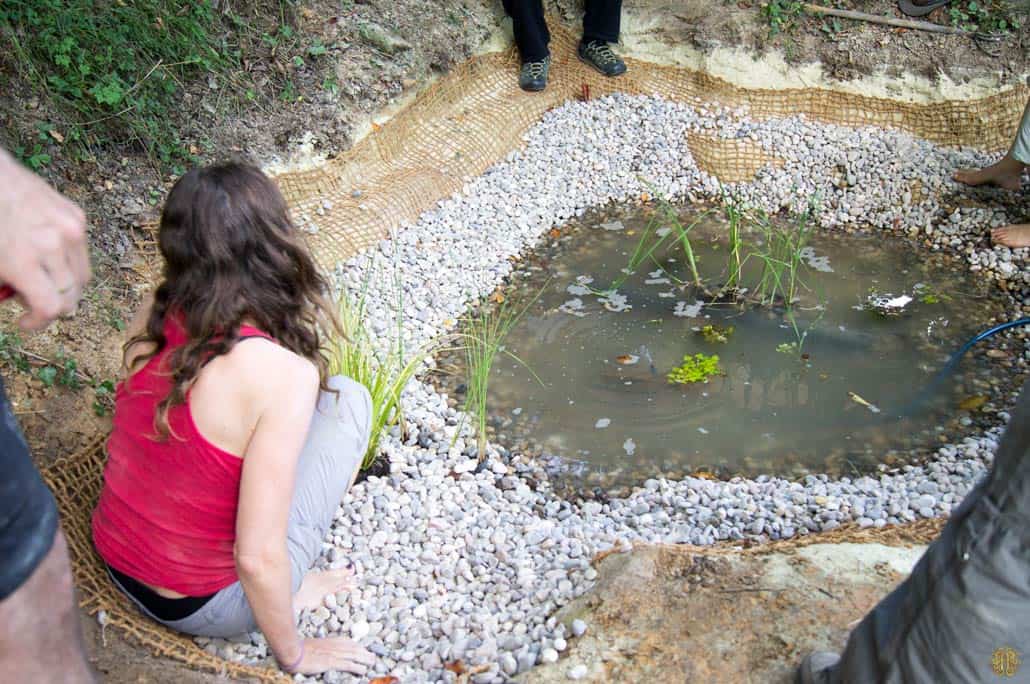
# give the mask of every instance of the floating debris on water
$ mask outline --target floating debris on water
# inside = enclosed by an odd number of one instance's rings
[[[523,410],[521,407],[516,407],[511,411],[512,415],[513,415],[517,416],[521,414]]]
[[[624,354],[616,357],[617,362],[622,365],[633,365],[638,363],[640,357],[638,355],[630,354]]]
[[[632,305],[628,304],[628,297],[615,291],[611,291],[599,300],[603,305],[606,310],[613,312],[622,312],[632,310]]]
[[[669,227],[661,227],[656,230],[656,235],[659,237],[664,237],[671,233],[672,229]]]
[[[585,296],[591,294],[590,288],[580,284],[572,284],[567,287],[566,291],[570,294],[578,296]]]
[[[799,251],[799,257],[811,268],[817,271],[833,274],[834,270],[830,264],[829,257],[817,255],[813,247],[808,246]]]
[[[855,393],[849,391],[848,394],[851,399],[855,402],[867,408],[874,413],[881,413],[880,409],[863,398]]]
[[[709,432],[706,428],[702,427],[697,427],[697,431],[702,434],[709,434]]]
[[[652,375],[657,375],[657,370],[652,356],[650,351],[646,345],[640,345],[637,351],[640,356],[647,360]]]
[[[907,295],[877,294],[873,293],[868,296],[864,307],[855,307],[860,309],[864,308],[872,310],[882,315],[893,315],[901,312],[907,305],[913,301],[912,297]]]
[[[595,429],[602,429],[606,428],[611,424],[611,420],[608,418],[601,418],[596,421],[594,425]]]
[[[584,305],[582,300],[578,297],[567,301],[557,308],[558,310],[564,313],[579,317],[583,317],[588,314],[584,311],[583,312]]]
[[[632,438],[627,438],[623,444],[622,447],[628,456],[633,456],[635,452],[636,448],[636,444]]]
[[[599,227],[605,230],[610,231],[621,231],[625,229],[625,227],[622,221],[617,220],[609,222],[599,224]]]
[[[704,307],[704,301],[698,300],[692,305],[682,300],[681,300],[676,303],[673,313],[674,316],[692,318],[699,317]]]

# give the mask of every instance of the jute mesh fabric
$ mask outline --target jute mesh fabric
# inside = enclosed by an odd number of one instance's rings
[[[606,78],[579,61],[575,54],[576,37],[552,18],[552,65],[548,87],[543,93],[523,94],[513,76],[517,63],[514,51],[487,54],[468,61],[421,94],[413,104],[342,155],[313,170],[281,174],[277,179],[297,216],[309,218],[317,232],[310,237],[311,248],[324,266],[332,266],[382,238],[389,228],[411,222],[438,200],[459,190],[468,179],[476,176],[519,146],[524,133],[548,110],[571,99],[599,97],[617,92],[658,96],[695,105],[747,106],[752,117],[760,119],[802,114],[824,123],[899,128],[938,144],[1000,150],[1012,141],[1029,89],[1021,82],[995,95],[977,100],[916,104],[821,89],[756,90],[743,88],[702,72],[657,65],[627,58],[628,72],[615,80]],[[701,168],[724,181],[749,180],[763,164],[773,161],[756,147],[730,144],[725,140],[697,135],[690,138],[690,149]]]
[[[416,220],[419,214],[518,147],[524,134],[549,109],[575,98],[594,98],[618,92],[655,95],[700,106],[715,103],[728,106],[746,105],[755,119],[801,114],[826,123],[899,128],[940,144],[998,150],[1010,144],[1029,93],[1023,83],[984,99],[920,105],[817,89],[753,90],[741,88],[708,74],[627,59],[628,74],[608,80],[579,62],[575,56],[575,37],[553,17],[551,82],[543,93],[527,94],[517,89],[515,52],[487,54],[470,60],[421,94],[414,103],[341,156],[313,170],[280,174],[277,178],[296,218],[311,229],[310,247],[323,267],[331,267],[381,239],[391,229]],[[106,610],[108,629],[118,630],[155,654],[174,658],[193,668],[256,681],[292,681],[277,670],[230,663],[207,653],[189,638],[166,629],[143,617],[112,585],[91,543],[90,517],[100,491],[105,457],[100,436],[78,453],[54,463],[43,472],[58,501],[82,606],[93,614]],[[727,182],[749,180],[762,165],[780,162],[749,143],[693,134],[686,142],[701,168]],[[925,542],[934,537],[940,526],[940,522],[872,531],[849,526],[818,538],[823,541]],[[775,548],[810,543],[804,539],[776,544]]]

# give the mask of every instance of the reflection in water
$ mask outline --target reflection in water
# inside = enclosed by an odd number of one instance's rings
[[[928,443],[925,432],[935,430],[942,414],[929,412],[901,421],[897,412],[942,364],[943,358],[1002,306],[988,300],[980,284],[960,270],[945,267],[896,243],[886,250],[882,240],[849,236],[814,236],[805,259],[815,267],[802,271],[806,288],[796,310],[797,333],[783,311],[714,304],[697,307],[697,294],[676,284],[687,275],[677,253],[656,254],[656,261],[627,279],[615,297],[598,293],[621,275],[646,220],[640,216],[619,216],[626,230],[580,229],[558,250],[522,264],[527,276],[516,286],[528,295],[544,291],[509,336],[506,347],[526,363],[543,382],[517,363],[506,361],[495,367],[491,381],[491,405],[512,419],[506,430],[561,458],[563,464],[583,472],[604,471],[615,477],[702,468],[744,474],[826,471],[829,461],[865,468],[890,448],[906,449],[913,443]],[[687,354],[718,354],[725,374],[704,384],[672,385],[665,376]],[[695,231],[694,246],[704,277],[717,280],[726,261],[726,246],[718,240],[723,228],[715,222]],[[915,300],[898,315],[883,317],[862,308],[872,293],[915,296]],[[725,343],[707,342],[698,330],[709,323],[735,328]],[[797,341],[802,333],[804,358],[784,348]],[[878,416],[853,396],[884,409]],[[755,279],[747,270],[743,282]]]

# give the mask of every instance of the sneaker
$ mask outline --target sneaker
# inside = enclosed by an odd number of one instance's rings
[[[827,671],[839,663],[840,658],[838,654],[830,652],[813,652],[804,658],[795,675],[795,684],[821,684],[828,681]]]
[[[606,76],[611,77],[617,76],[626,72],[625,62],[614,53],[608,43],[603,41],[592,41],[588,43],[579,43],[578,54],[580,60],[593,67]]]
[[[542,91],[546,87],[549,72],[550,58],[549,56],[537,61],[523,63],[519,76],[519,87],[525,91],[532,92]]]

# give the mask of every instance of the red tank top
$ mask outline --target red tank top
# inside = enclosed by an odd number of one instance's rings
[[[116,388],[112,431],[107,444],[108,459],[104,474],[104,485],[92,521],[93,541],[101,557],[113,568],[148,585],[167,588],[188,596],[207,596],[237,581],[233,551],[242,459],[208,442],[198,431],[187,401],[168,411],[169,437],[161,441],[155,436],[154,419],[158,404],[172,388],[166,358],[188,339],[179,321],[168,315],[165,325],[166,347]],[[238,334],[242,337],[272,337],[254,328],[243,326]]]

